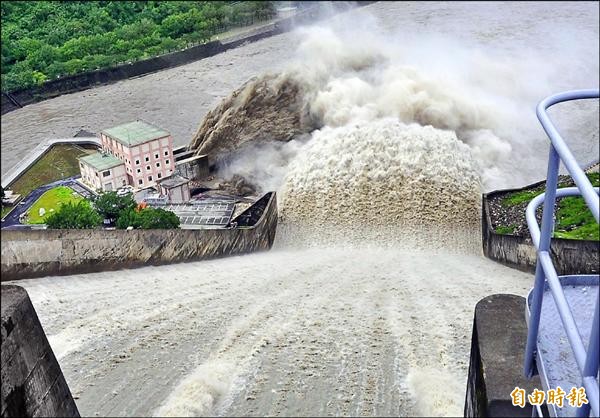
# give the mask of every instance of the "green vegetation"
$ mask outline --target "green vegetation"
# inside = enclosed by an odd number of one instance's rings
[[[59,144],[51,147],[45,154],[11,185],[10,189],[15,193],[21,194],[24,197],[37,188],[51,182],[79,174],[80,172],[77,158],[95,151],[95,149],[88,148],[84,148],[74,145],[65,145]]]
[[[75,202],[68,202],[60,206],[59,210],[53,213],[46,218],[46,223],[49,229],[92,229],[100,225],[102,221],[101,217],[91,206],[87,200],[82,200]]]
[[[4,92],[43,84],[47,80],[92,70],[111,67],[121,63],[147,58],[210,40],[212,36],[235,27],[251,25],[258,21],[271,19],[276,13],[272,1],[90,1],[2,1],[1,5],[2,29],[1,34],[2,59],[1,85]]]
[[[14,207],[15,206],[2,206],[1,211],[0,218],[3,218],[11,212]]]
[[[70,188],[65,186],[59,186],[45,192],[30,208],[27,212],[27,224],[44,224],[47,218],[54,212],[59,210],[61,206],[67,203],[75,203],[82,200],[83,198],[77,194],[73,195],[74,191]],[[45,211],[44,215],[40,216],[39,212],[42,207]]]
[[[502,206],[514,206],[523,203],[527,203],[537,196],[544,192],[543,188],[540,190],[528,190],[512,193],[510,194],[502,200]]]
[[[173,212],[164,210],[159,208],[152,208],[148,207],[138,210],[131,210],[121,213],[116,223],[117,228],[121,229],[125,229],[131,226],[136,229],[165,229],[178,228],[180,224],[180,220]]]
[[[116,192],[112,191],[103,193],[99,196],[98,196],[94,202],[94,206],[100,215],[112,222],[118,218],[122,212],[133,210],[137,205],[137,204],[130,193],[124,196],[118,196]]]
[[[496,227],[495,232],[498,234],[504,234],[508,235],[513,233],[516,227],[516,225],[512,225],[508,226],[500,226]]]
[[[586,205],[582,197],[568,197],[560,200],[556,216],[555,232],[554,236],[558,238],[593,240],[600,240],[600,227],[595,221],[591,212]]]
[[[590,211],[587,207],[582,197],[566,197],[558,200],[557,204],[555,230],[554,237],[560,238],[571,239],[600,240],[600,228]],[[502,206],[507,208],[518,205],[526,206],[533,198],[544,192],[545,184],[532,190],[526,190],[508,194],[501,202]],[[588,173],[587,176],[594,187],[600,187],[600,173]],[[515,225],[496,227],[495,232],[501,234],[509,234],[514,232]],[[559,182],[559,188],[568,187],[572,187],[574,184],[573,180],[567,177],[563,176]]]
[[[532,190],[526,190],[508,194],[502,201],[502,206],[514,206],[523,203],[529,203],[532,199],[545,192],[545,184]],[[599,187],[600,181],[600,173],[588,173],[587,176],[594,187]],[[571,187],[575,184],[569,177],[568,179],[560,179],[558,186],[560,188]]]

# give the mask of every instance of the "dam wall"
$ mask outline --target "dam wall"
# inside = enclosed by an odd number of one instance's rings
[[[497,194],[525,190],[531,186],[512,190],[502,190],[483,195],[482,210],[482,232],[483,250],[486,257],[505,265],[529,272],[535,272],[536,260],[537,255],[530,237],[500,234],[496,233],[492,227],[488,200]],[[559,275],[576,274],[596,274],[600,272],[600,241],[574,240],[558,238],[552,238],[551,247],[551,254],[554,265]]]
[[[2,380],[1,417],[45,417],[49,416],[68,417],[79,417],[78,410],[60,367],[50,346],[27,292],[21,286],[3,285],[1,289],[1,360]]]
[[[208,229],[105,230],[3,230],[1,242],[1,281],[47,276],[77,274],[208,259],[253,252],[269,250],[274,242],[277,224],[277,206],[275,193],[268,193],[262,198],[232,221],[238,224],[236,228]],[[255,221],[249,226],[248,219]]]

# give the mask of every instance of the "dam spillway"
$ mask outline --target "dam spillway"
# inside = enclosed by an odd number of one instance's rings
[[[462,415],[473,311],[478,300],[492,293],[526,294],[532,283],[532,276],[494,263],[481,256],[476,201],[446,229],[432,230],[404,219],[405,230],[393,228],[392,218],[383,216],[377,228],[365,227],[373,239],[339,240],[358,231],[346,222],[329,231],[332,240],[320,240],[317,234],[337,212],[329,195],[328,180],[336,181],[335,162],[356,151],[332,146],[325,161],[313,160],[304,173],[299,166],[289,179],[283,217],[294,222],[313,219],[310,214],[318,212],[321,222],[307,230],[283,223],[272,252],[184,264],[18,281],[28,291],[82,415],[451,415]],[[135,113],[155,117],[161,126],[177,126],[176,136],[189,139],[200,113],[258,71],[275,68],[291,57],[292,34],[271,38],[206,61],[74,95],[67,95],[16,111],[3,118],[3,164],[24,145],[35,142],[45,130],[72,130],[72,123],[96,125]],[[461,74],[463,69],[441,52],[449,45],[434,38],[416,42],[414,35],[436,27],[483,49],[500,49],[499,57],[531,55],[528,43],[540,44],[540,56],[559,56],[553,48],[563,44],[560,40],[542,43],[549,31],[542,24],[530,25],[545,13],[555,15],[554,5],[518,4],[519,14],[495,5],[380,3],[366,7],[383,26],[411,46],[402,52],[416,65]],[[424,90],[438,107],[403,106],[402,95],[377,96],[370,102],[349,93],[360,90],[378,94],[386,90],[385,76],[391,76],[394,86],[432,85],[413,71],[396,72],[392,64],[386,73],[365,71],[364,62],[342,54],[340,62],[352,70],[326,84],[316,108],[331,129],[320,136],[354,128],[347,115],[369,122],[380,117],[376,109],[404,109],[403,117],[420,119],[428,124],[445,122],[446,106],[459,111],[452,127],[478,152],[477,159],[495,161],[508,147],[486,148],[486,141],[495,142],[477,106],[468,106],[470,95],[436,95],[442,82]],[[487,179],[515,185],[542,174],[543,161],[527,160],[532,132],[521,125],[507,123],[548,86],[588,78],[597,84],[597,40],[583,42],[562,60],[555,75],[551,70],[524,83],[520,77],[539,67],[528,60],[511,60],[512,67],[459,48],[459,57],[470,56],[476,88],[509,94],[494,94],[499,125],[514,128],[511,145],[525,158],[496,170],[483,166]],[[584,40],[597,39],[597,11],[591,14],[586,5],[562,6],[560,14],[569,35]],[[597,123],[568,126],[582,131],[574,140],[580,154],[597,154]],[[148,108],[147,103],[158,102],[156,84],[179,91],[183,88],[196,94],[171,96],[177,111],[165,112],[163,106]],[[394,62],[383,48],[366,64]],[[587,121],[589,109],[573,109],[574,121]],[[314,197],[309,206],[298,191],[307,185],[312,187],[304,196]],[[564,69],[585,57],[581,72]],[[362,198],[361,181],[350,192],[350,197]],[[320,168],[330,175],[304,181]],[[372,84],[366,85],[348,76],[357,73]],[[476,136],[464,136],[464,127],[476,132]],[[367,198],[358,200],[362,208],[369,207]],[[461,218],[466,228],[453,229]],[[581,13],[573,13],[568,7],[582,7]],[[337,104],[344,104],[344,112],[335,112]],[[406,206],[410,214],[421,208]],[[479,30],[484,21],[490,31]],[[423,240],[412,246],[414,236]],[[312,156],[321,155],[315,145]],[[452,189],[439,194],[450,197]],[[346,45],[333,38],[333,45]],[[325,61],[331,56],[323,49]]]

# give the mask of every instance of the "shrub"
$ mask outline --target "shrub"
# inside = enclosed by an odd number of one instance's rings
[[[76,203],[69,202],[61,205],[59,209],[46,218],[46,223],[49,229],[91,229],[96,227],[101,224],[102,220],[101,216],[98,213],[87,201],[83,200]]]

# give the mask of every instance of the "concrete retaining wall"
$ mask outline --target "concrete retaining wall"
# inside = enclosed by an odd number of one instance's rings
[[[43,417],[47,416],[70,417],[79,417],[78,411],[59,365],[49,344],[27,292],[19,286],[3,285],[1,291],[1,417]]]
[[[532,407],[528,404],[523,408],[513,406],[510,394],[516,386],[526,390],[528,394],[535,388],[543,390],[538,376],[530,380],[525,379],[522,372],[527,334],[527,327],[525,317],[525,298],[516,295],[496,294],[487,297],[478,302],[475,309],[470,360],[466,393],[464,417],[532,417]]]
[[[16,164],[6,173],[2,179],[1,184],[3,188],[7,189],[33,165],[38,161],[55,145],[90,145],[98,147],[101,147],[101,143],[99,139],[95,137],[76,137],[72,138],[67,138],[51,139],[39,144],[38,146],[31,151],[20,161]]]
[[[277,210],[275,193],[268,193],[240,216],[252,213],[252,217],[258,220],[251,226],[241,226],[229,229],[216,229],[186,230],[182,229],[162,230],[9,230],[2,232],[1,247],[1,277],[3,281],[53,275],[75,274],[207,259],[271,249],[274,240],[277,223]]]
[[[523,190],[527,188],[497,191],[483,195],[482,214],[482,234],[483,248],[485,256],[508,266],[517,268],[524,271],[534,272],[536,263],[536,252],[530,237],[498,234],[493,230],[489,213],[488,199],[500,193]],[[595,274],[600,272],[600,242],[596,241],[574,240],[552,238],[551,253],[558,275],[575,274]]]

